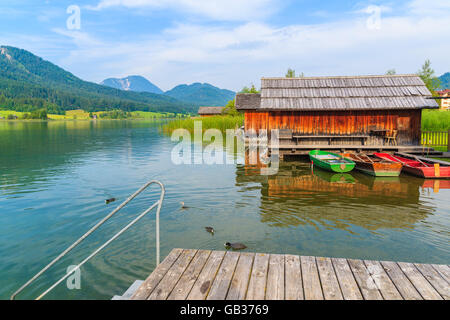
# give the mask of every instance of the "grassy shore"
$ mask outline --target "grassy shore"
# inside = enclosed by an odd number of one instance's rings
[[[89,112],[82,110],[68,110],[65,115],[49,114],[47,116],[49,120],[88,120],[92,119]],[[152,112],[138,111],[130,112],[131,116],[125,119],[154,119],[173,118],[179,116],[174,113],[164,113]],[[21,120],[26,112],[22,112],[7,110],[0,110],[0,117],[7,121],[9,115],[17,116],[17,120]],[[101,119],[104,112],[100,111],[101,112],[93,112],[92,115],[96,115],[97,119]],[[107,120],[108,118],[102,118]]]
[[[432,110],[423,110],[422,117],[422,131],[441,131],[447,132],[450,128],[450,111]],[[448,145],[448,135],[444,133],[444,137],[442,139],[442,135],[437,136],[433,135],[427,135],[427,139],[426,146],[432,147],[438,151],[448,151],[446,146],[437,146],[438,143]],[[423,133],[421,140],[423,144],[425,137]]]
[[[422,117],[422,131],[443,131],[450,130],[450,111],[432,110],[423,110]]]
[[[188,130],[192,133],[194,130],[194,121],[201,121],[203,131],[210,129],[217,129],[224,132],[228,129],[234,129],[243,125],[244,121],[244,115],[238,116],[217,116],[200,118],[200,117],[184,119],[174,120],[162,126],[162,131],[167,134],[171,134],[175,130],[181,128]]]

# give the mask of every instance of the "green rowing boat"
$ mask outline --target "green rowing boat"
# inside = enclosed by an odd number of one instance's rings
[[[355,162],[338,154],[333,153],[319,150],[312,150],[309,154],[310,158],[314,165],[326,170],[334,172],[341,173],[349,172],[353,170],[355,166]]]

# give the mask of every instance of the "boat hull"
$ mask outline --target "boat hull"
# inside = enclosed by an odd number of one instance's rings
[[[402,172],[422,178],[446,179],[450,179],[450,166],[441,165],[437,166],[431,160],[426,162],[422,161],[418,161],[411,159],[398,156],[393,156],[389,154],[381,153],[375,153],[374,155],[380,158],[398,162],[403,164]]]
[[[343,156],[352,160],[356,163],[355,169],[363,173],[376,177],[398,177],[402,170],[403,164],[392,161],[387,161],[381,162],[376,158],[373,160],[366,155],[356,155],[348,153],[346,154],[342,154]]]
[[[324,170],[339,173],[344,173],[352,171],[355,167],[355,163],[351,160],[334,153],[317,150],[314,150],[309,153],[310,158],[314,165]],[[338,158],[340,160],[330,161],[324,160],[325,156],[329,156]]]
[[[436,175],[436,169],[433,167],[422,167],[418,168],[406,166],[404,166],[403,171],[406,173],[423,178],[432,178],[436,179],[439,178],[446,179],[450,179],[450,167],[440,167],[439,170],[439,175]]]

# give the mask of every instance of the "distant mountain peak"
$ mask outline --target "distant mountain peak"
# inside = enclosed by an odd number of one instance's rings
[[[162,90],[147,79],[145,77],[137,75],[131,75],[133,76],[128,76],[124,78],[110,78],[106,79],[99,84],[118,89],[127,91],[146,92],[154,93],[159,94],[163,94]]]
[[[236,93],[232,91],[216,87],[208,83],[195,82],[189,85],[187,84],[182,84],[177,86],[170,90],[165,92],[166,95],[170,96],[179,100],[190,102],[197,105],[220,106],[225,106],[227,102],[234,99]]]

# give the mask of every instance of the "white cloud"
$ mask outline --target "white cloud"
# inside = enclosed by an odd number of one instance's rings
[[[72,39],[74,44],[78,47],[97,47],[103,45],[103,42],[93,37],[89,34],[85,32],[73,30],[69,30],[60,28],[56,28],[52,29],[52,31],[60,35],[62,35],[68,37]]]
[[[438,75],[448,71],[450,43],[438,40],[437,33],[450,34],[450,26],[444,18],[450,11],[441,12],[438,20],[434,14],[417,12],[420,0],[410,2],[407,10],[399,11],[392,9],[389,16],[381,16],[381,30],[369,30],[366,26],[367,13],[352,14],[350,19],[326,23],[306,25],[297,24],[278,27],[264,22],[248,22],[210,26],[188,23],[181,23],[165,30],[157,35],[139,36],[138,40],[120,41],[102,40],[85,32],[54,29],[57,35],[66,37],[65,58],[53,61],[85,79],[98,82],[108,77],[138,74],[145,76],[164,89],[169,89],[180,83],[207,82],[226,88],[237,90],[252,83],[258,86],[261,76],[282,76],[288,67],[294,68],[298,73],[303,72],[307,75],[335,75],[380,74],[394,67],[398,73],[415,73],[426,58],[430,58]]]
[[[408,6],[412,13],[420,15],[434,15],[437,17],[448,17],[450,10],[450,0],[435,0],[431,1],[427,0],[412,0]]]
[[[163,9],[169,9],[181,11],[199,15],[212,19],[222,21],[249,21],[266,17],[274,13],[276,9],[276,1],[272,0],[209,0],[102,0],[95,6],[88,7],[94,10],[100,10],[112,7],[140,8]]]

